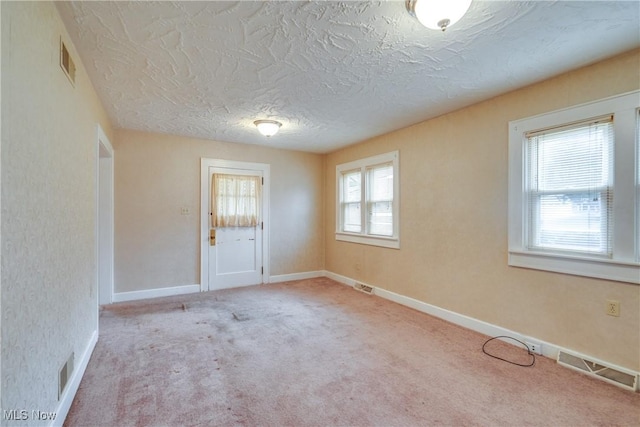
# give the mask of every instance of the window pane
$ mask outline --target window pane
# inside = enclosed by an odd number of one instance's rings
[[[347,172],[343,174],[343,202],[361,202],[361,174],[360,169],[356,171]]]
[[[393,236],[393,166],[390,162],[386,164],[377,165],[367,169],[368,199],[368,232],[373,235],[388,236]]]
[[[362,172],[358,169],[342,173],[342,231],[360,233],[362,229],[361,200],[362,190]]]
[[[393,200],[393,165],[391,164],[376,166],[368,169],[368,175],[370,190],[369,197],[370,201],[378,201],[382,200],[386,201]]]
[[[383,202],[374,202],[370,203],[369,216],[369,233],[373,235],[389,236],[393,235],[392,201],[387,201]]]
[[[606,210],[606,194],[604,198],[599,194],[579,193],[577,194],[562,194],[539,196],[538,207],[537,231],[534,235],[534,246],[564,250],[608,253],[607,227],[607,215],[602,213]]]
[[[343,216],[343,231],[350,232],[361,232],[361,215],[360,202],[354,202],[352,203],[344,203],[342,212]]]
[[[548,135],[543,135],[532,140],[538,159],[537,178],[537,185],[539,190],[580,189],[605,186],[609,183],[609,142],[607,136],[608,126],[600,126],[594,125],[584,129],[566,131]]]
[[[613,126],[610,119],[603,121],[595,121],[556,131],[551,130],[528,137],[527,146],[529,225],[529,248],[575,251],[611,255],[612,216],[611,211],[613,203],[612,181],[613,141]]]

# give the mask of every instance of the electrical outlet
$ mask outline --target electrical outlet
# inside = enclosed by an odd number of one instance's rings
[[[611,300],[607,300],[606,303],[606,314],[611,316],[618,317],[620,316],[620,305],[619,301]]]
[[[182,207],[181,210],[181,215],[190,215],[190,211],[189,207]]]
[[[542,344],[538,342],[527,341],[525,343],[529,349],[530,352],[535,354],[542,355]]]

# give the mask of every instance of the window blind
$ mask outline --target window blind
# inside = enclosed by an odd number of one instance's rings
[[[605,116],[570,125],[533,132],[526,134],[526,199],[528,216],[527,221],[527,244],[530,249],[575,252],[583,252],[608,256],[612,256],[613,204],[613,156],[614,140],[612,116]]]

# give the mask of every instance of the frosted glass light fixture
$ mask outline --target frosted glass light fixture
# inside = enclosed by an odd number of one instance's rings
[[[260,133],[267,137],[273,136],[278,132],[280,127],[281,127],[282,123],[272,120],[255,120],[254,123]]]
[[[406,7],[410,14],[414,16],[426,27],[432,29],[439,29],[444,31],[463,17],[469,8],[472,0],[405,0]]]

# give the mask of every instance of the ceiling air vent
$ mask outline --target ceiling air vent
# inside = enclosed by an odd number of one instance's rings
[[[68,50],[61,37],[60,42],[60,63],[61,67],[65,73],[71,83],[75,86],[75,81],[76,67],[73,60],[70,55]]]
[[[559,352],[557,361],[559,364],[601,379],[621,387],[634,391],[636,391],[638,386],[638,377],[635,373],[627,372],[619,368],[608,366],[603,362],[596,361],[588,359],[582,356],[571,354],[564,350]]]

